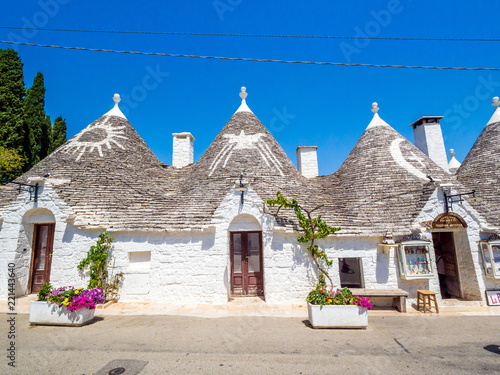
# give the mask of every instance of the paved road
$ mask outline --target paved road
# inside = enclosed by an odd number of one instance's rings
[[[6,355],[2,355],[0,374],[91,374],[106,375],[112,368],[125,367],[126,374],[379,374],[500,374],[500,317],[380,316],[370,317],[368,330],[314,330],[301,318],[242,317],[200,318],[173,316],[108,316],[97,318],[92,324],[78,328],[39,326],[29,326],[28,315],[16,315],[16,369],[8,367]],[[7,348],[7,315],[0,314],[2,322],[0,326],[2,349]]]

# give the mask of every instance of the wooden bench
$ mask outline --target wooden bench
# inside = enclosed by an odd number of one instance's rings
[[[393,297],[393,304],[392,306],[398,309],[398,311],[406,313],[406,300],[408,296],[408,292],[400,289],[368,289],[350,288],[353,294],[358,296],[371,298],[372,297]]]

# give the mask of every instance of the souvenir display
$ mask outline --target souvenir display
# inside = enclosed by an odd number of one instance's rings
[[[429,278],[433,277],[435,273],[433,265],[431,263],[430,253],[429,248],[430,242],[424,241],[408,241],[404,242],[401,242],[398,251],[399,265],[401,277],[405,279],[410,279]]]

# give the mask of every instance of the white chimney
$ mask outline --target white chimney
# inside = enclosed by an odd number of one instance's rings
[[[412,126],[414,131],[414,138],[415,146],[427,155],[438,165],[447,172],[449,172],[448,162],[441,127],[439,121],[444,116],[425,116],[408,126]]]
[[[299,171],[303,176],[308,178],[317,177],[319,174],[318,168],[317,151],[317,146],[299,146],[296,151],[297,153],[297,166]]]
[[[193,143],[195,139],[190,132],[183,132],[181,133],[173,133],[173,145],[172,166],[179,168],[181,168],[190,164],[193,163],[194,157],[194,148]]]

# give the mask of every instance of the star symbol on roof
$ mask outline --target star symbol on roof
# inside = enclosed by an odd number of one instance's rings
[[[224,134],[224,138],[228,138],[228,144],[235,144],[233,149],[247,149],[255,147],[255,146],[265,134],[261,133],[252,134],[247,136],[242,129],[239,135],[233,134]]]
[[[249,134],[245,134],[244,130],[241,130],[239,134],[224,134],[223,137],[227,139],[227,142],[214,159],[210,167],[210,176],[220,164],[225,168],[232,155],[234,150],[251,149],[257,150],[265,164],[270,167],[271,163],[283,177],[282,167],[281,163],[272,151],[268,144],[262,139],[267,134],[261,133]]]

